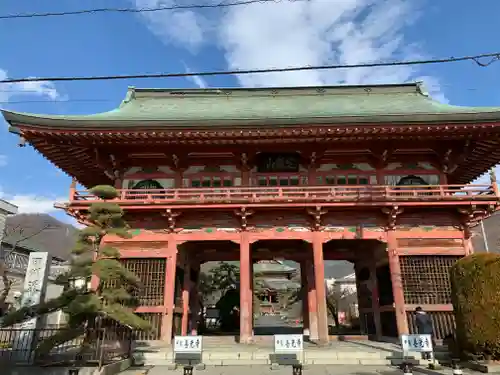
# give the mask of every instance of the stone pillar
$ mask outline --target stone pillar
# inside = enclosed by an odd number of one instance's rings
[[[253,302],[251,286],[251,263],[250,244],[247,233],[242,233],[240,241],[240,343],[250,343],[252,340],[252,318]]]
[[[306,261],[302,261],[300,264],[301,286],[302,284],[301,293],[302,309],[303,331],[303,335],[308,337],[310,336],[309,310],[308,298],[309,290],[307,274],[307,268]]]
[[[190,308],[189,309],[191,282],[191,268],[189,258],[190,257],[186,254],[184,265],[184,275],[182,289],[182,304],[183,312],[181,324],[181,333],[183,336],[188,334],[188,328]]]
[[[393,230],[387,232],[388,244],[388,257],[391,276],[394,304],[398,334],[399,335],[409,333],[408,324],[406,316],[404,296],[402,281],[402,277],[398,253],[397,250],[397,241],[396,234]]]
[[[318,310],[318,325],[319,343],[327,343],[329,339],[326,302],[326,294],[324,270],[323,242],[319,232],[313,232],[313,250],[314,266],[315,282]]]
[[[46,252],[30,252],[24,283],[23,292],[21,300],[21,307],[27,307],[37,305],[45,300],[48,279],[51,263],[51,256]],[[36,330],[44,327],[45,321],[44,317],[34,317],[22,323],[20,327],[22,330],[14,342],[14,353],[18,353],[23,357],[18,359],[28,362],[33,361],[34,346],[37,340]]]
[[[162,340],[171,343],[173,332],[172,333],[173,324],[174,306],[175,302],[174,298],[175,294],[175,280],[177,257],[177,245],[176,241],[169,241],[167,247],[167,253],[168,253],[166,274],[164,292],[164,313],[162,323]]]
[[[314,266],[312,260],[306,260],[305,264],[307,283],[307,297],[308,311],[309,323],[308,321],[309,329],[309,337],[310,341],[319,341],[318,324],[318,307],[316,290],[314,274]]]

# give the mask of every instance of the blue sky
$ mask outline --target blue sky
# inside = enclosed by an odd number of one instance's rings
[[[293,3],[283,0],[278,4],[260,4],[205,11],[166,11],[140,14],[106,13],[78,16],[13,19],[0,19],[0,77],[104,75],[259,68],[441,57],[465,55],[500,51],[497,27],[500,4],[499,0],[483,0],[476,2],[461,0],[315,0]],[[468,62],[447,65],[325,72],[309,72],[255,76],[134,80],[120,81],[47,83],[40,85],[0,86],[0,106],[11,110],[40,113],[71,114],[95,113],[115,108],[124,97],[127,87],[272,86],[327,84],[394,83],[424,78],[433,97],[457,105],[500,106],[500,61],[485,69]],[[30,148],[18,148],[16,137],[8,133],[6,123],[0,119],[0,196],[18,204],[23,212],[47,212],[65,217],[51,208],[54,200],[61,200],[67,195],[70,179]],[[41,2],[1,0],[0,15],[33,12],[62,11],[98,7],[152,7],[172,4],[173,0],[100,0]],[[190,3],[214,3],[220,0],[190,0]]]

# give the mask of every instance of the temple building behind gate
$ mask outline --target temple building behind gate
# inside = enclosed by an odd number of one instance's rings
[[[240,261],[240,342],[251,342],[253,333],[252,294],[252,263],[283,258],[300,263],[303,292],[304,327],[312,341],[328,342],[327,311],[325,301],[324,260],[346,260],[354,263],[362,330],[376,338],[415,331],[412,315],[416,306],[422,306],[432,316],[438,340],[454,330],[448,271],[456,260],[472,252],[470,227],[497,210],[500,195],[495,180],[478,186],[470,183],[500,161],[500,108],[460,107],[442,104],[431,99],[420,84],[248,89],[130,89],[120,107],[109,112],[84,116],[54,116],[2,111],[11,131],[74,179],[64,210],[84,224],[89,205],[97,199],[85,189],[101,184],[113,184],[121,193],[116,202],[123,208],[134,235],[132,239],[105,238],[121,250],[124,264],[141,278],[144,287],[139,296],[142,305],[137,310],[158,329],[142,338],[170,340],[174,334],[196,333],[198,312],[197,285],[200,265],[208,261]]]

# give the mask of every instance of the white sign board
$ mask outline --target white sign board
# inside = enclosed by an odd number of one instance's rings
[[[431,335],[425,335],[415,334],[413,335],[401,335],[401,343],[403,352],[411,352],[409,351],[418,352],[433,352],[432,340]]]
[[[21,306],[27,307],[36,305],[44,301],[47,287],[48,278],[51,262],[51,256],[46,252],[33,252],[30,253],[24,281],[24,286],[21,301]],[[22,323],[20,327],[22,330],[15,341],[13,346],[25,355],[24,361],[31,361],[31,348],[35,339],[35,330],[40,328],[43,323],[43,318],[34,317]]]
[[[174,336],[174,353],[202,353],[202,336]]]
[[[274,335],[274,353],[284,353],[303,352],[303,334],[290,334],[288,335]]]

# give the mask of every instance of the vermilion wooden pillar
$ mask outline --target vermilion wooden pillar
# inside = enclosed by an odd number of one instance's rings
[[[176,241],[168,241],[167,250],[168,255],[167,260],[167,266],[164,291],[164,310],[165,310],[162,321],[162,340],[171,343],[172,337],[172,332],[174,309],[175,279],[177,256],[177,245]]]
[[[323,242],[319,232],[313,232],[313,250],[314,266],[315,282],[318,310],[318,334],[320,343],[327,343],[329,339],[327,315],[326,300],[326,294],[324,270]]]
[[[192,292],[190,296],[191,302],[191,322],[190,327],[191,335],[197,335],[198,331],[198,325],[200,313],[200,306],[199,286],[200,278],[200,265],[197,261],[196,264],[193,264],[193,268],[196,272],[197,276],[197,279],[193,285]]]
[[[301,283],[302,285],[301,293],[302,309],[303,333],[306,336],[310,337],[309,320],[309,310],[308,299],[309,289],[307,280],[307,276],[306,261],[301,261],[300,264]]]
[[[251,263],[250,244],[247,233],[242,233],[240,241],[240,343],[250,343],[252,340],[252,311],[253,307],[251,285]]]
[[[379,298],[378,285],[377,281],[376,270],[376,259],[374,258],[369,267],[370,271],[370,281],[372,301],[372,310],[375,329],[375,339],[380,340],[382,335],[381,320]]]
[[[388,245],[388,257],[391,276],[396,319],[398,335],[409,333],[405,307],[404,294],[403,290],[401,269],[400,267],[399,256],[397,250],[397,240],[395,231],[391,230],[387,232]]]
[[[314,266],[312,260],[306,260],[304,263],[307,276],[307,298],[309,323],[309,339],[312,341],[319,341],[318,326],[318,307],[315,282],[314,271]]]
[[[184,266],[184,275],[182,291],[182,300],[183,312],[181,324],[181,335],[188,335],[188,328],[190,307],[189,304],[190,300],[191,278],[191,267],[188,254],[186,256]]]

